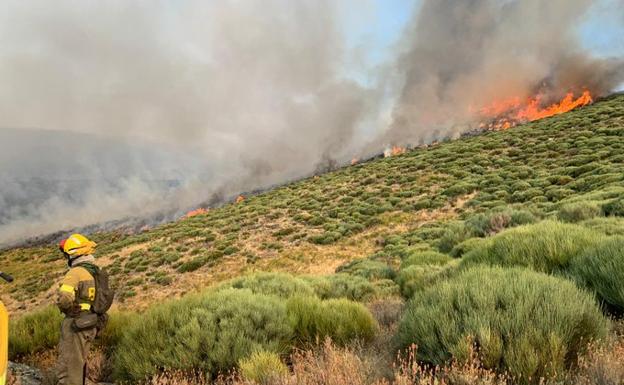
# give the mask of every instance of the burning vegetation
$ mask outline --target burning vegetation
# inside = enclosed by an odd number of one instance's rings
[[[388,148],[384,151],[384,157],[391,157],[400,155],[406,153],[407,149],[406,147],[396,146],[392,146],[394,147]]]
[[[518,97],[511,98],[494,102],[487,106],[480,109],[479,114],[483,120],[478,127],[490,130],[506,130],[519,124],[533,121],[564,113],[583,106],[593,103],[593,97],[589,90],[585,90],[579,97],[575,97],[574,93],[569,92],[559,101],[551,104],[545,103],[545,98],[542,94],[523,100]]]
[[[191,218],[199,215],[206,214],[207,214],[209,210],[204,208],[201,208],[201,207],[194,210],[189,211],[185,216],[185,218]]]

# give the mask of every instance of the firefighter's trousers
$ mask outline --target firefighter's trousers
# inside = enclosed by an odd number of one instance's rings
[[[86,383],[86,365],[91,345],[97,333],[96,328],[80,331],[75,331],[72,326],[73,318],[67,316],[62,322],[60,343],[59,346],[59,357],[57,365],[57,374],[60,385],[82,385]]]

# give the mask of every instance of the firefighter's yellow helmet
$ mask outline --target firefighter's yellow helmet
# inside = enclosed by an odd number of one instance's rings
[[[80,234],[72,234],[70,237],[60,242],[59,247],[65,254],[75,257],[92,254],[94,251],[97,244],[84,236]]]

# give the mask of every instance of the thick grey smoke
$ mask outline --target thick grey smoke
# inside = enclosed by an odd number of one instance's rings
[[[147,2],[109,1],[18,1],[0,3],[0,126],[4,132],[0,148],[6,155],[0,167],[0,243],[44,232],[163,209],[188,207],[209,198],[215,191],[222,194],[269,185],[311,172],[323,161],[348,158],[354,150],[349,147],[354,134],[374,112],[376,93],[344,78],[343,65],[347,60],[342,33],[337,22],[339,6],[328,0],[196,1]],[[56,129],[53,134],[30,129]]]
[[[623,61],[593,57],[582,49],[577,34],[577,29],[594,0],[426,0],[416,13],[404,42],[406,49],[396,65],[397,72],[403,77],[393,114],[393,121],[389,130],[381,141],[389,144],[416,145],[443,137],[456,135],[470,128],[469,123],[474,122],[476,110],[497,100],[512,97],[526,98],[540,92],[547,97],[560,98],[569,91],[579,94],[584,88],[599,96],[608,93],[624,79]]]
[[[346,14],[355,18],[370,5],[368,0],[304,0],[138,1],[4,0],[0,6],[0,244],[48,232],[159,211],[180,215],[182,210],[211,199],[282,182],[348,161],[352,156],[378,154],[387,144],[414,145],[466,131],[475,120],[475,109],[506,96],[524,97],[539,91],[551,96],[587,87],[597,94],[606,93],[623,80],[621,60],[597,59],[582,50],[575,32],[593,1],[587,0],[424,0],[415,12],[395,56],[380,68],[364,68],[379,81],[370,87],[351,80],[358,57],[347,49],[341,23]]]

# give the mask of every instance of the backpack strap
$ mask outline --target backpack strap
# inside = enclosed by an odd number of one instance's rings
[[[94,281],[96,276],[99,272],[100,268],[96,265],[91,263],[85,262],[77,265],[74,267],[81,267],[88,271],[94,279]]]

